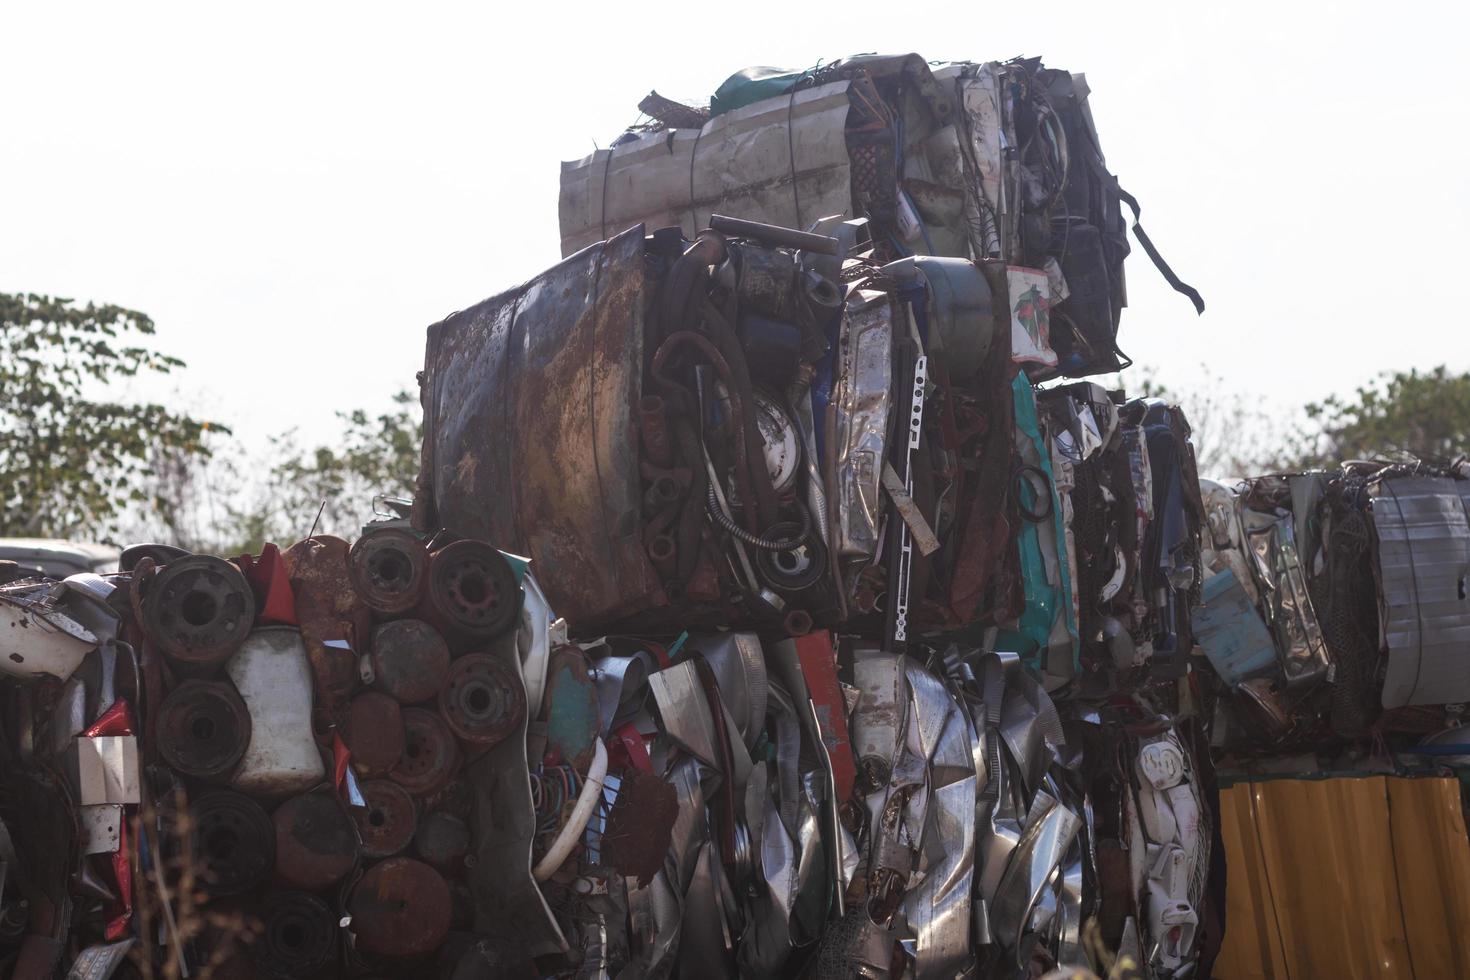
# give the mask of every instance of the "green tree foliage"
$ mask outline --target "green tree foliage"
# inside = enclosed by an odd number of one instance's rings
[[[393,397],[394,408],[375,416],[361,409],[336,413],[342,425],[342,435],[331,444],[303,450],[292,432],[272,439],[267,485],[256,506],[231,510],[234,534],[248,550],[270,539],[285,544],[309,534],[314,523],[319,532],[355,536],[361,524],[371,516],[373,499],[378,496],[411,497],[419,467],[422,426],[417,398],[403,390]]]
[[[1470,373],[1453,374],[1443,365],[1426,372],[1386,372],[1348,397],[1334,396],[1305,407],[1317,430],[1297,454],[1301,466],[1313,466],[1348,459],[1408,455],[1449,459],[1470,452]]]
[[[0,294],[0,536],[107,536],[125,510],[151,504],[147,488],[153,463],[160,451],[191,461],[209,456],[205,435],[211,424],[157,403],[120,401],[114,394],[129,378],[170,373],[185,363],[154,350],[148,342],[156,330],[149,316],[114,305],[76,305],[70,300],[34,294]]]

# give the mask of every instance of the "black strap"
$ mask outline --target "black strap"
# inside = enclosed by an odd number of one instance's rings
[[[1206,306],[1199,292],[1181,280],[1162,257],[1140,225],[1141,210],[1137,200],[1119,186],[1118,191],[1119,197],[1129,205],[1136,217],[1131,229],[1143,248],[1168,283],[1178,292],[1190,298],[1198,314],[1202,314]]]

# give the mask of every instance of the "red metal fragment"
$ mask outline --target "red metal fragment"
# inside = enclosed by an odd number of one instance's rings
[[[814,703],[823,741],[830,759],[839,803],[846,804],[851,797],[856,776],[856,768],[849,739],[846,702],[836,674],[836,661],[832,635],[824,629],[798,638],[794,641],[809,695]]]
[[[624,770],[617,799],[610,811],[606,830],[603,836],[603,856],[607,864],[629,879],[637,879],[640,886],[648,884],[663,866],[670,843],[674,824],[679,812],[677,793],[673,785],[648,772],[637,769]]]
[[[268,543],[263,546],[259,556],[241,555],[236,561],[255,593],[258,625],[276,625],[297,626],[294,595],[291,590],[288,572],[279,548],[274,543]]]

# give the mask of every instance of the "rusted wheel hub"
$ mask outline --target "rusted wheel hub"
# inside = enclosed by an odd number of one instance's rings
[[[376,611],[387,614],[399,614],[412,609],[420,600],[426,576],[427,556],[422,539],[407,529],[390,527],[367,531],[354,543],[349,554],[349,571],[353,585],[364,602]]]
[[[322,970],[335,953],[337,933],[337,918],[323,899],[304,892],[285,892],[269,896],[261,909],[263,932],[250,946],[251,958],[263,975],[274,978],[291,978],[311,976]]]
[[[440,790],[453,779],[459,763],[459,751],[453,735],[437,714],[422,708],[407,708],[402,711],[405,734],[405,748],[402,758],[390,774],[390,778],[415,796],[428,796]]]
[[[227,773],[237,765],[248,747],[251,735],[251,720],[247,708],[232,686],[224,682],[190,680],[180,685],[163,700],[158,712],[157,742],[159,753],[170,767],[185,775],[197,777],[214,777]]]
[[[358,695],[349,703],[343,737],[359,772],[366,777],[386,776],[401,760],[405,745],[405,736],[399,702],[383,693],[370,691]]]
[[[193,555],[173,560],[154,577],[143,600],[144,629],[163,652],[182,664],[200,669],[210,669],[224,662],[242,643],[252,627],[255,611],[255,597],[243,573],[233,563],[214,556]]]
[[[290,799],[278,808],[273,817],[276,835],[276,878],[290,886],[312,891],[321,891],[341,880],[356,866],[359,847],[355,826],[344,805],[328,791],[314,791]]]
[[[245,795],[233,791],[219,790],[207,793],[195,800],[190,809],[194,824],[195,848],[206,890],[215,895],[235,895],[249,891],[264,883],[273,870],[275,859],[275,829],[270,818],[259,804]]]
[[[522,682],[510,669],[488,654],[469,654],[453,662],[439,699],[441,713],[454,734],[465,741],[484,746],[496,744],[518,729],[525,715],[525,697]]]
[[[405,789],[390,780],[365,781],[360,788],[367,806],[351,810],[363,845],[364,855],[371,859],[385,858],[402,851],[413,839],[416,829],[415,804]]]
[[[484,639],[498,635],[512,625],[519,610],[520,590],[509,562],[489,544],[474,540],[460,540],[444,547],[431,556],[427,598],[436,618],[448,629],[467,638]]]

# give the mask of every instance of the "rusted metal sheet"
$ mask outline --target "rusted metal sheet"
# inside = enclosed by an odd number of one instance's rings
[[[570,763],[584,773],[591,759],[593,746],[601,726],[596,688],[586,655],[579,647],[568,645],[559,648],[552,654],[548,666],[546,688],[540,717],[547,723],[545,760],[550,764]]]
[[[553,609],[586,630],[667,602],[642,544],[639,513],[642,496],[635,445],[643,366],[643,320],[647,298],[641,225],[604,243],[590,247],[524,285],[429,327],[422,395],[425,414],[424,453],[414,520],[422,531],[444,526],[530,558],[557,573],[544,584]]]
[[[352,652],[368,639],[371,611],[354,590],[348,570],[349,546],[345,540],[328,536],[318,536],[299,541],[283,554],[296,600],[297,616],[313,672],[317,714],[330,723],[338,720],[358,677],[357,657]]]
[[[391,858],[370,868],[353,889],[348,905],[359,946],[370,952],[387,956],[409,956],[425,954],[436,949],[448,933],[452,911],[449,888],[439,873],[424,863],[408,858]]]
[[[273,815],[276,831],[276,877],[287,885],[312,891],[320,891],[338,882],[350,872],[357,862],[359,846],[354,824],[342,803],[327,791],[316,791],[293,798],[280,806]]]
[[[406,848],[416,832],[416,814],[414,802],[405,789],[390,780],[371,780],[363,783],[360,787],[366,806],[351,809],[362,842],[364,855],[371,859],[388,857]]]

